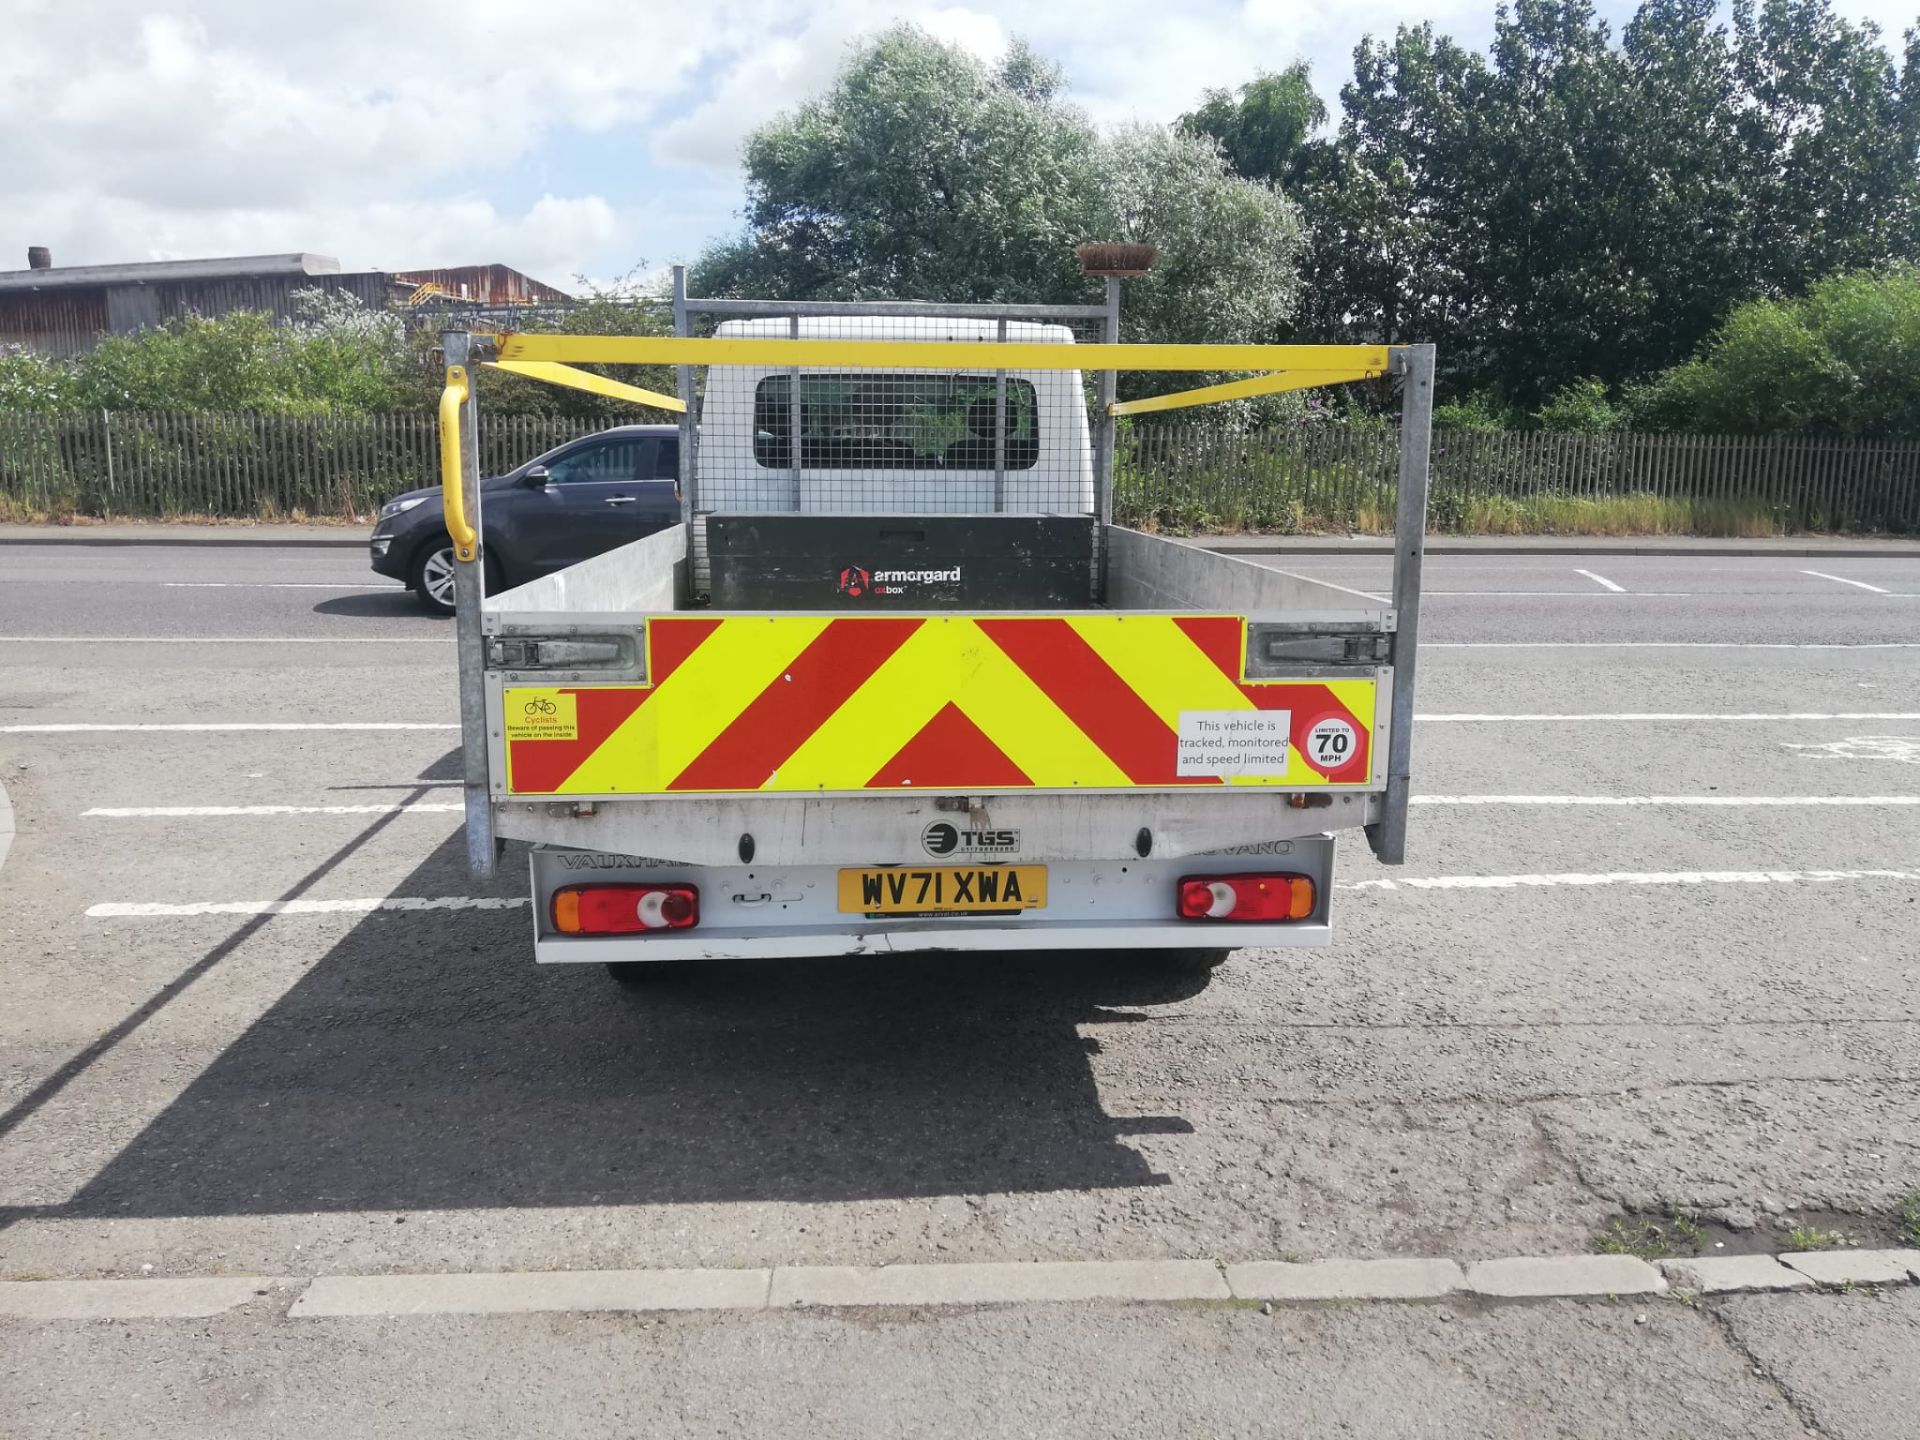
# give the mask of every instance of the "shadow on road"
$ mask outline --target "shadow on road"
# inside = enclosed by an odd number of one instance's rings
[[[359,1209],[584,1205],[748,1200],[813,1201],[1165,1184],[1122,1135],[1189,1131],[1178,1117],[1117,1120],[1103,1111],[1079,1024],[1150,1019],[1113,1007],[1175,1002],[1205,983],[1123,955],[964,955],[710,964],[625,992],[596,967],[535,967],[526,910],[375,912],[342,939],[57,1214],[68,1217],[187,1216]],[[392,891],[401,896],[473,895],[457,833]],[[301,943],[301,917],[283,917],[252,943]],[[494,894],[521,894],[522,861],[510,853]]]
[[[335,617],[376,618],[409,617],[427,619],[436,618],[422,606],[411,590],[397,586],[393,589],[348,594],[320,601],[312,607],[314,614]]]

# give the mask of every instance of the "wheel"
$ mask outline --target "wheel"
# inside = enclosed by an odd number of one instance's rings
[[[423,607],[435,614],[452,615],[455,611],[455,585],[456,563],[453,544],[450,537],[443,535],[424,544],[416,555],[411,567],[410,584]]]
[[[1227,960],[1233,952],[1229,949],[1199,948],[1173,948],[1158,952],[1169,969],[1176,973],[1191,975],[1204,975],[1209,974]]]
[[[443,535],[424,545],[416,555],[411,568],[410,585],[424,608],[437,615],[452,615],[455,611],[455,595],[457,563],[451,538]],[[486,589],[490,595],[503,588],[498,564],[490,552],[482,556]]]

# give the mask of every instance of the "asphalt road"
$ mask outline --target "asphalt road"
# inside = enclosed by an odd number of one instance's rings
[[[1242,954],[1203,986],[1115,956],[954,957],[723,965],[629,996],[592,969],[535,969],[519,908],[180,913],[206,904],[518,897],[521,871],[477,888],[458,855],[451,630],[338,549],[0,546],[0,772],[20,829],[0,890],[0,1277],[252,1274],[1020,1259],[1574,1253],[1623,1210],[1683,1206],[1705,1213],[1726,1248],[1775,1248],[1776,1211],[1884,1241],[1898,1200],[1920,1180],[1920,558],[1441,556],[1429,560],[1409,864],[1391,872],[1348,845],[1332,950]],[[1636,1314],[1604,1303],[1287,1313],[1041,1308],[948,1315],[285,1321],[263,1311],[198,1322],[0,1324],[0,1389],[25,1398],[6,1434],[409,1434],[544,1433],[1257,1433],[1283,1414],[1303,1433],[1912,1436],[1913,1296],[1775,1296]],[[1383,559],[1327,554],[1287,565],[1362,590],[1386,585]],[[275,813],[179,814],[194,807],[283,807]],[[260,724],[418,728],[181,729]]]

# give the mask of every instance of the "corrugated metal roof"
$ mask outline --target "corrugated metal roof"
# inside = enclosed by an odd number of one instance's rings
[[[58,267],[0,272],[0,291],[51,289],[90,285],[143,284],[208,279],[227,279],[255,276],[320,276],[341,274],[342,267],[335,257],[303,253],[183,260],[107,265]]]

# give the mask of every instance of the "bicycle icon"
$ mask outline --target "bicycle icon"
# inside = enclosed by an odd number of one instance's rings
[[[544,697],[536,697],[525,702],[523,709],[523,714],[529,718],[556,715],[558,707],[552,699]]]

